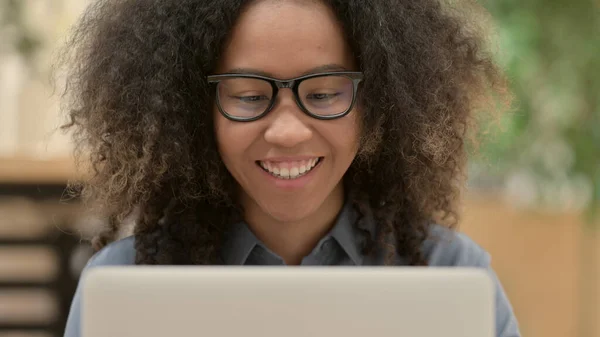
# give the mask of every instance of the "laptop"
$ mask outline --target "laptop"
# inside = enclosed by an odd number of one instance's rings
[[[82,305],[82,337],[185,337],[190,336],[231,337],[399,337],[494,337],[494,287],[491,279],[484,270],[451,268],[349,267],[195,267],[131,266],[127,267],[104,267],[92,269],[84,275]]]

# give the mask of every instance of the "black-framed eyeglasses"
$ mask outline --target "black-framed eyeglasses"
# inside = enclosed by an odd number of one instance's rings
[[[254,121],[264,116],[273,109],[279,89],[288,88],[292,89],[298,107],[306,114],[316,119],[329,120],[343,117],[351,111],[355,103],[359,84],[363,78],[363,74],[359,72],[327,72],[307,75],[288,80],[281,80],[264,76],[248,74],[232,74],[212,75],[207,77],[209,83],[216,84],[216,103],[222,115],[231,120],[242,122]]]

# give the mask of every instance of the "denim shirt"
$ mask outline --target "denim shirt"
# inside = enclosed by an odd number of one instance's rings
[[[430,267],[474,267],[486,269],[494,282],[496,289],[495,309],[496,315],[496,337],[521,337],[519,327],[510,303],[497,276],[490,266],[490,255],[467,236],[438,225],[432,225],[430,232],[430,236],[424,243],[422,249]],[[330,233],[321,239],[312,252],[301,261],[301,265],[352,265],[356,266],[373,265],[383,265],[383,255],[366,256],[361,253],[363,236],[361,231],[354,226],[358,215],[350,205],[346,204],[340,213]],[[283,259],[266,247],[252,232],[244,222],[233,226],[222,252],[223,261],[228,265],[285,265]],[[131,236],[108,245],[94,255],[88,262],[83,272],[95,267],[117,265],[135,265],[135,237]],[[64,337],[80,337],[80,318],[81,286],[79,286],[74,296],[65,331]],[[372,233],[375,227],[372,219],[366,218],[367,231]],[[398,265],[406,265],[406,261],[398,257]]]

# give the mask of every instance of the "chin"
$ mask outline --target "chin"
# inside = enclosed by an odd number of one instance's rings
[[[266,213],[274,219],[278,221],[287,223],[300,221],[308,217],[317,211],[318,207],[318,204],[303,205],[300,207],[297,203],[291,204],[285,204],[275,203],[275,205],[270,207],[269,206],[261,207]]]

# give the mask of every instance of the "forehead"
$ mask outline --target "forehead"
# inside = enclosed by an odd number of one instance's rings
[[[346,42],[344,32],[334,13],[330,8],[318,1],[282,1],[263,0],[254,3],[246,8],[239,18],[231,33],[219,65],[218,72],[226,72],[238,68],[258,69],[275,77],[284,79],[298,76],[311,69],[325,65],[338,64],[350,70],[354,67],[352,54]]]

